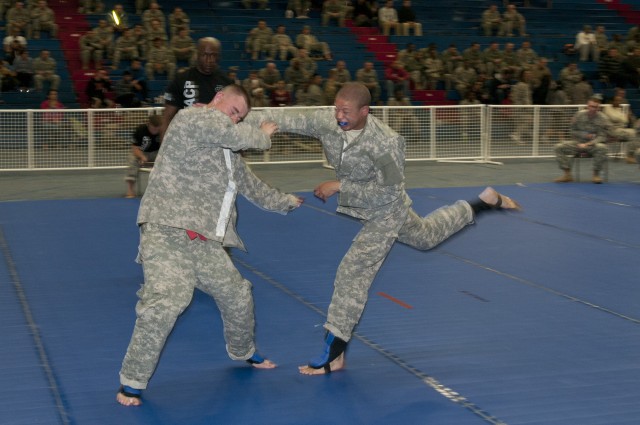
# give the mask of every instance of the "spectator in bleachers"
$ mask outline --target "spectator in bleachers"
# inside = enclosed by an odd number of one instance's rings
[[[271,42],[272,49],[270,53],[270,57],[274,59],[278,58],[283,61],[288,59],[290,57],[297,57],[297,49],[294,44],[290,36],[286,34],[286,27],[282,24],[278,26],[276,32],[272,37]]]
[[[328,71],[328,75],[324,82],[323,89],[324,94],[327,105],[333,105],[336,95],[338,91],[338,82],[336,78],[336,72],[335,68]]]
[[[23,49],[15,59],[12,66],[14,73],[15,71],[18,84],[18,88],[20,91],[27,92],[32,88],[35,74],[34,62],[26,49]]]
[[[276,89],[278,81],[282,80],[282,76],[275,63],[273,62],[268,62],[265,67],[258,71],[258,76],[262,81],[267,96],[271,94],[272,91]]]
[[[497,72],[501,70],[503,66],[503,53],[500,49],[499,43],[495,42],[491,42],[489,46],[482,52],[482,58],[487,75],[492,76]]]
[[[513,69],[506,67],[492,77],[489,82],[489,103],[498,105],[503,103],[504,100],[508,98],[511,91],[511,87],[517,83],[514,79]]]
[[[268,9],[268,0],[242,0],[243,7],[246,9],[250,9],[252,8],[252,4],[255,3],[259,9],[264,10]]]
[[[141,15],[144,11],[148,9],[151,2],[151,0],[135,0],[136,13],[137,15]]]
[[[100,69],[95,72],[93,77],[88,81],[86,89],[86,94],[90,101],[90,108],[102,108],[115,106],[113,101],[110,97],[112,96],[112,84],[106,69]]]
[[[395,60],[386,66],[384,75],[386,88],[387,98],[390,98],[397,89],[402,89],[405,97],[409,97],[410,74],[404,69],[402,62]]]
[[[631,27],[628,31],[625,39],[625,43],[627,50],[631,50],[640,44],[640,23],[637,23],[635,26]]]
[[[310,76],[306,72],[300,65],[300,63],[296,57],[290,61],[290,65],[286,69],[284,74],[284,78],[287,84],[287,89],[292,93],[297,93],[298,89],[308,83]]]
[[[444,81],[444,75],[445,71],[443,61],[439,58],[437,50],[427,50],[427,56],[424,60],[424,69],[423,73],[425,81],[425,88],[428,90],[436,90],[439,82]]]
[[[374,16],[367,0],[356,0],[356,3],[353,8],[353,22],[355,26],[362,27],[367,27],[376,26],[374,23]]]
[[[585,25],[582,30],[576,36],[574,47],[579,54],[580,61],[585,61],[589,60],[589,56],[596,63],[599,59],[599,52],[595,35],[592,30],[591,26]]]
[[[386,0],[384,6],[379,9],[378,14],[378,22],[383,34],[388,36],[390,33],[390,29],[394,29],[396,35],[402,35],[401,28],[398,21],[398,15],[396,10],[393,5],[393,0]]]
[[[104,3],[99,0],[82,0],[78,3],[80,3],[80,7],[78,11],[80,13],[88,14],[92,14],[103,13],[104,9]]]
[[[423,51],[416,51],[413,55],[409,55],[405,56],[405,59],[401,61],[405,70],[409,73],[413,88],[417,90],[424,90],[424,80],[423,76],[424,64],[424,55]]]
[[[169,18],[170,32],[172,37],[176,35],[181,28],[186,28],[189,32],[190,24],[190,19],[188,15],[184,11],[181,7],[175,7],[172,13],[169,14]]]
[[[497,5],[491,4],[488,9],[484,10],[481,17],[481,24],[485,36],[502,35],[502,18],[501,14],[498,9]]]
[[[146,81],[146,73],[144,67],[140,58],[135,58],[131,60],[131,64],[127,70],[131,73],[133,86],[133,90],[137,98],[142,102],[150,103],[150,100],[148,94],[148,89]]]
[[[154,80],[157,74],[165,74],[169,80],[173,80],[175,76],[176,66],[176,61],[172,52],[161,38],[157,37],[153,40],[153,44],[148,53],[145,68],[147,80],[151,81]]]
[[[552,80],[552,73],[548,66],[548,60],[544,57],[539,59],[538,63],[531,68],[532,103],[536,105],[545,105],[546,103],[549,90]]]
[[[113,29],[109,25],[107,21],[103,19],[98,21],[98,26],[93,29],[93,30],[100,40],[100,44],[102,45],[102,49],[106,54],[109,59],[113,57],[115,45],[114,40]]]
[[[412,59],[413,59],[413,57],[417,52],[416,46],[415,43],[407,43],[407,44],[404,49],[401,49],[397,54],[396,59],[404,64],[408,61]]]
[[[334,69],[335,71],[335,76],[337,84],[338,90],[340,90],[344,84],[351,81],[351,74],[346,65],[346,62],[343,60],[338,60]]]
[[[476,70],[477,73],[482,73],[486,72],[484,61],[483,53],[480,44],[477,42],[472,42],[470,46],[464,50],[462,54],[463,60]]]
[[[8,10],[6,17],[6,26],[10,33],[14,33],[14,31],[25,36],[27,39],[31,39],[31,19],[29,11],[24,7],[24,3],[21,1],[17,1],[13,7]]]
[[[146,58],[147,55],[154,43],[153,43],[156,38],[160,38],[166,45],[169,41],[169,39],[164,26],[160,21],[156,19],[152,19],[149,27],[144,27],[145,32],[146,44],[146,52],[144,56]]]
[[[411,0],[402,0],[402,6],[397,10],[398,20],[402,34],[406,36],[410,35],[410,31],[413,30],[415,36],[422,36],[422,25],[417,19],[416,14],[411,5]]]
[[[521,37],[525,37],[527,36],[525,28],[526,26],[526,21],[522,14],[518,12],[514,4],[508,4],[506,11],[502,14],[503,25],[502,34],[510,37],[514,36],[514,30],[517,29]]]
[[[523,68],[519,57],[515,48],[515,43],[507,42],[502,53],[502,58],[503,68],[511,68],[514,75],[519,75],[522,69]]]
[[[103,45],[94,30],[90,30],[80,37],[79,41],[81,61],[83,70],[89,69],[89,64],[92,59],[94,63],[94,68],[100,68],[106,52],[103,49]]]
[[[311,26],[305,25],[302,30],[301,33],[297,35],[296,40],[296,45],[299,49],[302,48],[306,49],[311,56],[315,53],[320,54],[324,59],[329,61],[332,60],[331,50],[328,43],[319,41],[317,37],[311,33]]]
[[[639,47],[634,48],[631,54],[626,57],[623,62],[623,71],[628,81],[632,86],[637,88],[640,87],[640,45]]]
[[[136,82],[134,82],[131,72],[127,70],[122,73],[122,78],[115,84],[115,103],[125,108],[133,108],[141,106],[141,101],[137,95],[143,88]]]
[[[454,85],[454,88],[458,91],[460,98],[465,98],[466,92],[470,89],[477,79],[477,71],[467,61],[463,61],[459,67],[455,70],[452,76],[452,80]]]
[[[600,79],[607,84],[612,84],[616,86],[624,87],[626,84],[626,77],[624,74],[623,63],[625,59],[618,51],[616,48],[610,48],[607,52],[607,54],[603,56],[598,64],[598,71]]]
[[[304,19],[307,18],[311,7],[311,0],[289,0],[287,7],[287,10],[290,10],[294,12],[296,17]]]
[[[178,34],[172,37],[170,45],[175,59],[180,61],[184,61],[188,62],[189,66],[194,66],[196,61],[196,53],[195,42],[189,35],[187,28],[181,28],[178,32]]]
[[[270,107],[281,107],[290,106],[292,103],[292,98],[291,93],[287,90],[286,86],[286,82],[283,80],[279,80],[276,85],[276,89],[271,92],[270,97]]]
[[[13,6],[13,0],[0,0],[0,21],[4,21],[5,19],[5,15],[9,8]]]
[[[312,76],[316,73],[318,66],[315,60],[309,56],[309,54],[307,50],[303,48],[298,49],[296,58],[299,63],[301,68],[305,71],[308,76]]]
[[[607,137],[610,124],[606,116],[599,110],[602,99],[599,95],[591,97],[587,103],[587,109],[577,111],[571,122],[571,133],[573,140],[559,143],[555,147],[556,159],[561,170],[563,170],[563,175],[553,180],[558,183],[572,182],[573,180],[571,173],[571,158],[581,152],[585,152],[593,156],[593,175],[592,182],[598,184],[602,183],[602,179],[599,174],[607,160],[607,154],[608,150],[606,144]]]
[[[412,109],[408,108],[394,108],[389,110],[389,126],[399,133],[403,135],[406,139],[418,137],[420,126],[417,118]],[[402,89],[397,89],[389,98],[387,102],[387,106],[405,107],[412,106],[410,99],[407,97]]]
[[[260,54],[271,55],[272,51],[272,42],[273,32],[271,28],[267,26],[266,20],[259,20],[256,27],[251,29],[245,41],[245,48],[246,52],[251,54],[251,60],[258,60]],[[267,60],[274,60],[268,57]]]
[[[45,112],[39,115],[41,119],[41,126],[37,128],[37,135],[41,147],[46,150],[49,142],[56,142],[59,146],[65,139],[67,132],[64,112]],[[52,89],[47,92],[47,98],[41,102],[40,109],[57,110],[66,108],[58,99],[58,91]]]
[[[611,103],[602,105],[602,112],[609,120],[611,124],[609,131],[609,135],[614,138],[616,142],[626,143],[626,162],[630,164],[635,164],[636,162],[634,155],[635,150],[640,146],[637,140],[637,135],[636,120],[630,108],[626,112],[622,106],[622,96],[613,96]]]
[[[18,86],[17,74],[11,66],[5,61],[0,61],[0,92],[3,92],[15,90]]]
[[[463,58],[456,45],[452,43],[447,48],[441,55],[442,60],[445,68],[446,73],[451,74],[460,66],[463,61]]]
[[[345,16],[345,12],[343,3],[339,0],[324,0],[322,7],[321,18],[322,16],[322,25],[327,27],[331,20],[335,20],[339,27],[344,27]]]
[[[157,20],[160,22],[160,26],[164,29],[166,26],[166,19],[165,15],[162,11],[159,4],[153,0],[150,4],[148,9],[143,12],[142,17],[142,22],[146,30],[149,31],[151,28],[151,24],[153,20]]]
[[[601,52],[601,57],[606,55],[606,51],[611,48],[616,48],[620,54],[624,56],[627,55],[628,51],[627,45],[620,34],[613,34],[610,42],[608,43],[607,48],[604,52]]]
[[[572,100],[571,95],[574,85],[581,81],[582,81],[583,75],[575,62],[571,62],[566,65],[559,73],[559,80],[564,90],[568,95],[570,100]]]
[[[43,82],[48,81],[50,84],[50,89],[57,90],[60,83],[60,76],[56,73],[57,67],[56,61],[50,56],[50,52],[45,49],[41,50],[39,56],[34,61],[34,69],[35,73],[34,78],[36,91],[42,91],[43,87]]]
[[[585,75],[582,75],[580,81],[572,86],[570,91],[567,92],[573,104],[578,105],[583,105],[587,103],[589,99],[593,96],[593,87],[587,79]]]
[[[145,58],[147,54],[149,45],[147,37],[147,33],[142,24],[135,24],[132,30],[132,34],[136,41],[139,53],[141,58]]]
[[[605,54],[609,44],[609,40],[607,35],[605,31],[605,27],[601,25],[597,25],[595,30],[596,50],[596,56],[594,56],[598,58],[593,60],[597,62],[602,54]]]
[[[324,92],[323,87],[323,80],[322,76],[318,74],[314,74],[310,79],[308,84],[306,88],[306,92],[304,97],[306,100],[305,106],[324,106],[328,105]]]
[[[372,102],[375,106],[380,101],[381,95],[381,89],[379,79],[377,72],[374,67],[374,63],[370,61],[366,61],[363,65],[356,73],[356,81],[357,81],[363,84],[368,88],[371,95]]]
[[[530,41],[525,41],[521,43],[521,48],[517,50],[516,55],[520,66],[524,69],[530,69],[534,64],[538,62],[539,58],[536,52],[532,49]]]
[[[52,9],[48,7],[45,0],[39,0],[36,7],[31,10],[32,34],[33,38],[36,39],[40,38],[40,33],[43,31],[48,31],[51,37],[57,37],[58,26],[55,22],[55,15]]]
[[[254,90],[258,89],[262,89],[261,91],[261,95],[264,95],[264,85],[262,81],[258,75],[258,70],[250,70],[247,78],[242,81],[242,87],[251,95],[253,94]]]
[[[126,198],[136,198],[135,185],[139,172],[140,166],[150,166],[156,160],[161,144],[160,137],[160,133],[162,126],[162,118],[158,115],[150,115],[147,123],[137,126],[132,135],[131,148],[128,160],[128,166],[126,172],[125,181],[127,184],[127,191]]]
[[[114,34],[118,34],[119,35],[123,33],[125,29],[129,28],[128,17],[124,9],[122,4],[115,4],[113,9],[107,14],[107,19],[111,28]]]
[[[540,111],[542,115],[541,120],[543,129],[542,138],[542,143],[555,143],[568,138],[567,124],[571,119],[571,112],[569,109],[560,107],[561,108],[546,108]],[[559,81],[551,81],[550,88],[547,99],[547,105],[567,105],[571,103],[568,95]]]
[[[115,51],[113,56],[112,69],[118,69],[121,60],[131,60],[140,56],[140,54],[137,41],[133,34],[131,29],[126,29],[121,37],[116,40],[115,47]]]
[[[15,29],[11,29],[9,34],[3,40],[4,60],[8,62],[9,64],[13,64],[15,57],[23,50],[27,50],[27,41],[25,37],[19,35],[19,31]]]

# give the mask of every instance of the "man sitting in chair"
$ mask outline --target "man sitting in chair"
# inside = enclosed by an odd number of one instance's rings
[[[600,173],[607,159],[607,151],[606,140],[609,133],[610,121],[600,110],[602,99],[601,95],[595,94],[588,100],[586,109],[576,112],[571,123],[571,129],[572,141],[558,143],[555,147],[555,152],[559,167],[563,170],[564,174],[553,181],[560,183],[573,182],[571,171],[572,158],[579,154],[585,153],[593,158],[593,173],[592,182],[598,184],[603,183]]]
[[[155,160],[160,147],[160,140],[159,136],[162,125],[162,117],[158,115],[151,115],[147,123],[139,125],[134,132],[132,136],[132,141],[131,152],[129,156],[125,180],[127,183],[127,191],[126,198],[132,198],[136,197],[135,186],[140,168],[145,165],[150,166]]]

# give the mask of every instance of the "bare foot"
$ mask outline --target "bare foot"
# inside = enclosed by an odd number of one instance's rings
[[[518,202],[505,195],[500,194],[494,189],[488,186],[478,197],[484,202],[491,206],[495,208],[521,210],[522,208]]]
[[[121,392],[118,392],[116,399],[121,405],[128,406],[139,406],[143,403],[139,397],[130,397],[126,395]]]
[[[318,368],[320,369],[313,368],[307,365],[299,366],[299,373],[306,375],[322,375],[327,373],[324,368]],[[344,352],[335,359],[329,364],[330,371],[333,372],[343,369],[346,365],[345,363]]]
[[[277,365],[271,361],[267,359],[264,359],[264,361],[260,363],[255,363],[251,364],[254,368],[263,369],[272,369],[277,367]]]

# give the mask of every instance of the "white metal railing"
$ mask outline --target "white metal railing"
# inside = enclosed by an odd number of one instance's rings
[[[406,138],[406,160],[457,161],[476,161],[487,162],[510,158],[536,158],[553,156],[553,145],[562,140],[570,140],[569,129],[571,118],[581,106],[577,105],[557,106],[537,106],[459,105],[451,106],[371,107],[371,113],[388,124]],[[162,114],[162,108],[147,108],[119,109],[0,110],[0,171],[59,169],[118,168],[125,166],[132,134],[136,126],[145,122],[150,114]],[[318,140],[293,134],[275,134],[271,149],[266,152],[248,151],[244,157],[251,163],[321,162],[324,158]]]

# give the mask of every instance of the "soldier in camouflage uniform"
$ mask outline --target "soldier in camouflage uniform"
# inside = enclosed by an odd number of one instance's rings
[[[599,95],[594,95],[587,103],[587,109],[578,111],[574,116],[571,125],[571,133],[574,140],[569,142],[564,142],[558,143],[555,147],[556,159],[560,168],[564,171],[563,175],[555,179],[555,182],[560,183],[572,182],[573,180],[571,173],[571,158],[577,154],[583,152],[587,153],[593,157],[593,173],[592,182],[598,184],[602,184],[602,179],[599,174],[607,160],[608,150],[606,144],[606,140],[610,130],[610,120],[599,110],[602,99]]]
[[[39,0],[36,7],[32,9],[31,13],[32,25],[32,34],[34,39],[40,38],[40,31],[48,31],[53,38],[57,37],[58,26],[55,22],[55,15],[52,9],[48,7],[46,1],[42,0]]]
[[[90,60],[93,59],[96,68],[100,68],[101,63],[104,56],[104,50],[99,38],[93,30],[89,30],[84,35],[80,37],[79,43],[81,52],[82,69],[86,70],[88,68]]]
[[[196,61],[196,49],[194,40],[188,35],[188,28],[181,28],[176,35],[172,37],[170,45],[175,59],[188,61],[189,66],[194,66]]]
[[[254,308],[250,282],[241,276],[224,250],[225,246],[245,249],[235,229],[236,214],[235,199],[238,192],[265,209],[284,214],[300,206],[302,199],[273,189],[256,177],[244,163],[240,151],[251,148],[266,149],[270,148],[270,136],[277,128],[274,123],[265,123],[258,127],[240,123],[249,111],[248,94],[238,86],[227,86],[207,106],[182,109],[173,119],[166,133],[139,210],[138,221],[141,236],[139,258],[143,267],[145,283],[138,293],[139,301],[136,307],[137,319],[131,340],[120,371],[121,388],[117,395],[117,402],[129,406],[140,406],[141,390],[145,389],[155,369],[167,337],[172,330],[178,317],[189,305],[196,287],[213,297],[221,312],[228,355],[232,360],[245,360],[259,368],[274,368],[275,364],[259,355],[256,350],[254,334]]]
[[[260,52],[271,55],[272,51],[272,39],[273,33],[272,29],[268,27],[265,20],[259,20],[257,26],[250,31],[245,41],[245,48],[246,52],[251,54],[252,60],[257,60],[259,56]],[[271,57],[267,60],[274,60]]]
[[[185,13],[181,7],[175,7],[172,13],[169,14],[169,21],[171,36],[175,36],[180,28],[185,28],[189,30],[190,23],[190,19],[186,13]]]
[[[373,63],[374,62],[368,61],[363,64],[363,68],[357,70],[356,75],[356,81],[360,82],[366,86],[369,90],[371,94],[373,103],[377,104],[380,99],[381,90],[378,76]]]
[[[151,81],[154,80],[155,74],[167,74],[167,78],[172,81],[175,76],[176,67],[175,58],[172,52],[160,38],[156,38],[154,41],[152,46],[147,55],[147,61],[145,68],[147,79]]]
[[[118,69],[119,65],[121,59],[130,60],[137,58],[140,54],[138,47],[137,39],[134,36],[131,29],[126,29],[123,34],[123,35],[118,38],[115,44],[115,52],[113,58],[112,69]]]
[[[98,21],[98,26],[94,28],[94,31],[100,40],[102,46],[102,50],[105,51],[108,58],[112,58],[114,53],[114,42],[113,29],[109,26],[107,21],[103,19]]]
[[[302,374],[322,374],[344,367],[344,350],[363,311],[367,300],[369,287],[392,246],[396,240],[421,250],[430,249],[473,222],[476,212],[492,208],[520,208],[516,202],[490,188],[485,189],[474,202],[458,201],[453,205],[442,207],[423,218],[411,209],[411,201],[404,189],[404,138],[369,113],[370,94],[367,88],[359,82],[346,83],[336,96],[335,108],[321,108],[310,110],[301,110],[286,108],[272,108],[266,111],[254,112],[246,122],[257,124],[263,120],[276,122],[281,131],[298,133],[318,138],[322,143],[328,163],[335,169],[337,180],[322,183],[314,189],[314,194],[324,201],[339,192],[338,211],[360,220],[363,225],[337,270],[333,295],[324,327],[327,331],[326,346],[322,355],[299,369]]]
[[[56,74],[57,64],[55,60],[50,56],[50,52],[47,50],[42,50],[37,58],[33,62],[35,73],[34,77],[35,85],[35,89],[38,91],[42,91],[44,81],[50,81],[50,90],[58,90],[60,82],[60,76]]]

